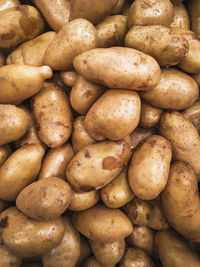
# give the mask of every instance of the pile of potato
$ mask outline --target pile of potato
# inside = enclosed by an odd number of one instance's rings
[[[115,267],[200,267],[200,203],[198,185],[200,178],[200,102],[199,98],[200,75],[200,0],[178,0],[35,0],[0,0],[0,267]]]

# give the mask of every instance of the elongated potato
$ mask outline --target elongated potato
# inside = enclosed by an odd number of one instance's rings
[[[72,191],[72,196],[71,201],[69,205],[68,209],[74,211],[80,211],[85,210],[90,208],[99,202],[100,197],[99,195],[99,191],[93,190],[94,191],[84,192],[78,192]]]
[[[171,28],[177,27],[181,28],[190,29],[190,18],[188,14],[188,12],[184,4],[180,2],[176,3],[173,3],[174,15],[174,17],[172,23],[170,25]]]
[[[11,155],[4,163],[0,169],[0,199],[10,201],[14,201],[22,189],[35,180],[39,172],[41,166],[42,158],[45,152],[42,146],[35,144],[29,144],[17,150],[13,153]]]
[[[143,53],[130,48],[120,47],[113,47],[111,48],[101,48],[93,49],[89,51],[83,53],[75,58],[73,62],[75,70],[87,79],[92,81],[98,83],[102,84],[110,88],[123,88],[135,90],[149,90],[153,88],[158,85],[160,78],[160,68],[157,62],[151,57]]]
[[[11,154],[11,150],[10,146],[6,144],[7,145],[1,145],[0,148],[0,168],[6,160],[10,155]]]
[[[19,5],[20,5],[20,1],[16,0],[1,0],[0,7],[0,11],[4,10],[8,8],[15,7]]]
[[[193,105],[186,109],[182,111],[182,113],[185,117],[191,121],[198,131],[200,134],[200,101],[198,101],[200,100],[196,101]]]
[[[0,260],[1,258],[0,266],[3,267],[19,267],[21,266],[22,258],[21,258],[17,256],[6,248],[5,246],[1,245],[0,246]]]
[[[72,87],[74,86],[76,80],[78,75],[77,74],[75,71],[61,71],[61,78],[62,80],[67,86]]]
[[[141,142],[148,137],[154,134],[156,134],[156,132],[155,128],[148,129],[144,129],[140,127],[138,127],[130,134],[131,142],[131,149],[133,149],[134,150],[140,142]]]
[[[142,100],[141,107],[141,111],[140,115],[139,126],[144,128],[147,129],[154,127],[158,123],[163,112],[163,110],[158,108],[153,107],[152,105],[148,104],[143,101]]]
[[[17,105],[37,93],[42,87],[44,83],[44,80],[50,78],[52,75],[52,70],[47,66],[38,67],[26,65],[14,64],[6,65],[0,68],[0,80],[1,84],[0,101],[1,104],[13,104]]]
[[[189,1],[188,2],[188,10],[191,22],[191,30],[199,37],[200,35],[199,17],[200,15],[200,2],[197,0],[191,0]]]
[[[5,58],[4,54],[0,51],[0,66],[1,68],[4,64],[5,66]]]

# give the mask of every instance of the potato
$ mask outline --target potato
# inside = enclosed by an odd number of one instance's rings
[[[154,263],[153,262],[150,257],[149,257],[147,253],[146,253],[142,250],[138,248],[127,248],[123,257],[120,263],[119,262],[119,267],[155,267]]]
[[[179,2],[173,4],[174,10],[174,17],[172,23],[170,25],[171,28],[177,27],[181,28],[190,29],[190,20],[187,9],[186,8],[183,3]]]
[[[91,208],[84,211],[76,212],[72,214],[72,222],[75,228],[81,233],[89,239],[94,241],[101,242],[110,242],[119,240],[124,238],[131,234],[132,230],[133,230],[131,222],[128,218],[121,210],[117,209],[111,209],[101,204],[96,205]]]
[[[191,77],[195,80],[199,87],[200,87],[200,73],[195,73],[197,74],[191,74]]]
[[[15,254],[21,257],[30,257],[40,255],[53,248],[60,242],[63,236],[65,230],[65,226],[62,217],[46,222],[37,221],[28,217],[19,211],[18,211],[16,207],[11,207],[6,210],[0,214],[1,233],[1,237],[6,247],[10,250]]]
[[[147,1],[139,0],[135,0],[131,6],[128,13],[128,18],[129,28],[130,28],[134,25],[138,26],[151,25],[160,25],[169,26],[173,20],[174,13],[173,8],[173,6],[170,0],[164,0],[166,1],[160,0],[155,1],[153,0],[145,0]]]
[[[21,5],[9,8],[4,10],[0,12],[0,48],[4,48],[8,49],[20,44],[25,41],[32,39],[44,31],[44,22],[40,14],[36,8],[32,6],[28,5]]]
[[[81,264],[84,260],[90,256],[92,252],[91,253],[91,249],[88,242],[88,239],[86,238],[82,235],[80,237],[81,245],[80,256],[78,262],[78,264]],[[79,266],[81,267],[81,265]]]
[[[95,48],[97,45],[97,35],[96,30],[92,23],[87,20],[81,18],[72,21],[64,25],[60,30],[57,35],[52,42],[51,42],[46,50],[44,57],[44,63],[50,67],[55,70],[64,70],[66,71],[73,70],[73,59],[78,55],[88,50]]]
[[[110,88],[123,88],[135,90],[149,90],[153,88],[158,85],[160,78],[160,68],[157,62],[151,57],[139,51],[130,48],[120,47],[114,47],[110,48],[101,48],[93,49],[89,51],[83,53],[75,58],[73,62],[76,71],[87,79],[94,82],[102,84]]]
[[[107,207],[112,208],[119,208],[125,205],[129,202],[134,198],[134,195],[132,191],[128,182],[128,168],[126,167],[113,181],[103,188],[102,188],[100,192],[101,196],[101,199]]]
[[[68,209],[74,211],[80,211],[85,210],[89,208],[90,208],[99,202],[100,197],[99,195],[99,191],[93,190],[94,191],[84,192],[78,192],[72,191],[72,196],[71,201],[69,205]]]
[[[98,38],[97,47],[102,48],[114,46],[123,46],[125,36],[128,30],[127,20],[127,16],[121,15],[113,15],[115,16],[110,16],[105,18],[103,21],[96,25],[97,34]]]
[[[125,41],[125,46],[136,49],[155,58],[160,66],[170,66],[178,64],[185,56],[189,49],[189,45],[187,40],[183,37],[174,33],[172,29],[162,25],[151,25],[147,26],[133,26],[129,31],[126,36]]]
[[[11,153],[11,149],[9,145],[7,144],[5,145],[1,145],[0,148],[0,168],[6,160],[10,155]]]
[[[0,67],[0,79],[1,83],[0,102],[2,104],[13,104],[17,105],[21,103],[25,100],[37,93],[42,87],[44,83],[44,80],[50,78],[52,75],[52,70],[47,66],[36,67],[34,66],[15,64],[7,65]]]
[[[53,267],[57,266],[62,267],[70,266],[71,267],[75,266],[79,258],[81,249],[80,236],[71,223],[71,219],[64,215],[63,220],[64,218],[65,227],[65,231],[62,239],[58,245],[50,251],[45,253],[42,258],[43,266],[46,267]]]
[[[152,254],[154,243],[154,231],[153,231],[149,228],[145,226],[134,226],[133,229],[133,231],[126,239],[127,242],[130,246],[139,248],[143,250],[150,255]]]
[[[129,159],[131,151],[130,150],[130,145],[125,139],[117,142],[108,141],[100,142],[89,145],[81,149],[74,157],[71,161],[67,168],[66,173],[66,178],[72,187],[72,189],[78,192],[82,191],[89,192],[87,191],[97,190],[105,186],[113,180],[122,170],[127,163]]]
[[[88,19],[90,21],[94,24],[95,24],[102,21],[105,17],[109,16],[114,10],[118,3],[118,0],[103,0],[99,1],[91,0],[71,0],[71,19],[82,18]]]
[[[156,132],[155,128],[148,129],[144,129],[140,127],[138,127],[130,134],[131,142],[131,149],[135,150],[134,149],[138,146],[137,145],[148,137],[156,133]]]
[[[188,2],[188,10],[191,22],[191,29],[197,36],[198,38],[200,35],[200,28],[199,24],[200,8],[200,2],[197,0],[191,0],[189,1]]]
[[[138,93],[128,90],[111,89],[104,93],[94,104],[90,109],[86,116],[85,121],[85,126],[87,131],[92,138],[99,140],[103,140],[107,138],[113,140],[119,140],[124,138],[130,134],[137,126],[139,122],[140,114],[141,103]]]
[[[16,0],[1,0],[0,7],[0,11],[13,7],[15,7],[19,5],[20,5],[20,1]]]
[[[64,144],[68,140],[71,135],[72,129],[72,117],[71,108],[69,104],[68,99],[65,93],[61,90],[59,86],[54,83],[46,82],[43,87],[42,90],[35,95],[32,100],[32,109],[33,115],[36,125],[38,135],[43,142],[51,148],[55,148]]]
[[[122,257],[124,253],[125,247],[125,243],[124,239],[122,239],[115,241],[111,242],[103,243],[95,241],[89,240],[89,243],[93,253],[97,261],[103,266],[114,266],[119,262]]]
[[[200,101],[198,101],[200,100],[196,101],[193,105],[186,109],[182,111],[182,113],[185,117],[191,121],[198,131],[200,134]]]
[[[85,118],[84,116],[80,116],[76,118],[73,123],[73,130],[71,139],[74,152],[76,153],[80,150],[87,145],[93,144],[96,143],[96,140],[90,136],[87,132],[85,128]]]
[[[51,41],[55,38],[56,34],[55,32],[51,31],[44,33],[33,39],[25,42],[18,47],[12,52],[8,55],[6,62],[8,64],[23,64],[35,66],[42,66],[43,62],[44,54],[47,48]]]
[[[4,163],[0,169],[0,199],[8,201],[15,201],[16,197],[21,191],[24,188],[35,180],[39,172],[41,166],[42,158],[45,152],[42,146],[35,144],[26,145],[12,153],[9,157]]]
[[[4,54],[0,51],[0,67],[4,65],[5,65],[5,58]]]
[[[197,181],[194,171],[188,163],[180,161],[175,161],[172,165],[170,169],[170,173],[167,185],[165,189],[161,195],[162,200],[162,204],[165,216],[174,229],[180,233],[189,240],[193,242],[200,243],[200,234],[199,230],[200,224],[200,206]]]
[[[103,266],[99,264],[95,258],[96,257],[91,256],[89,257],[85,260],[84,264],[80,266],[81,267],[81,266],[86,267],[103,267]]]
[[[0,145],[3,145],[16,140],[22,137],[26,132],[28,128],[28,118],[26,114],[22,109],[17,107],[14,105],[12,105],[0,104],[0,122],[1,120],[0,127]]]
[[[112,15],[122,14],[121,13],[122,11],[126,1],[124,0],[119,0],[112,13]]]
[[[128,173],[128,177],[129,183],[134,194],[138,197],[143,200],[150,200],[155,198],[162,192],[165,187],[167,183],[169,172],[170,165],[172,154],[172,149],[170,143],[164,138],[158,135],[152,135],[145,140],[136,150],[133,154],[131,161],[129,165]]]
[[[22,259],[14,254],[10,251],[3,245],[0,245],[0,260],[1,258],[0,266],[3,267],[20,267],[21,265]]]
[[[76,80],[78,75],[77,74],[75,71],[61,71],[61,78],[62,80],[67,86],[72,87],[74,86]]]
[[[70,102],[74,110],[83,115],[85,115],[91,107],[98,99],[104,92],[106,88],[103,86],[89,81],[80,75],[78,75],[76,80],[72,88],[70,95]]]
[[[194,125],[186,118],[180,113],[176,111],[171,112],[165,112],[162,116],[160,122],[160,126],[159,130],[160,134],[164,137],[171,143],[172,147],[173,155],[173,159],[176,160],[184,161],[190,164],[196,174],[198,179],[200,179],[200,141],[198,132]]]
[[[177,235],[178,234],[171,230],[167,230],[169,231],[160,231],[156,233],[155,239],[155,243],[161,260],[163,265],[166,267],[170,267],[181,266],[190,267],[190,266],[194,267],[198,267],[200,266],[200,262],[199,255],[194,251],[191,248],[182,238],[181,236]]]
[[[51,0],[47,2],[48,1],[42,0],[33,0],[33,2],[40,11],[44,17],[47,22],[53,30],[57,32],[61,29],[63,25],[69,22],[70,18],[70,1],[68,0]]]
[[[139,126],[144,128],[147,129],[151,128],[157,125],[163,112],[163,110],[158,108],[156,108],[149,104],[142,101],[141,106],[141,111],[140,115]]]

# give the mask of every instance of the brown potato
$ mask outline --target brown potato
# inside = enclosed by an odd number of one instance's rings
[[[77,74],[75,71],[61,71],[61,78],[62,80],[67,86],[72,87],[74,86],[76,80],[78,75]]]
[[[0,7],[0,11],[13,7],[15,7],[21,4],[20,1],[16,0],[1,0]]]
[[[39,172],[41,166],[42,158],[45,152],[42,146],[35,144],[30,144],[24,146],[13,153],[11,155],[4,163],[0,169],[0,199],[8,201],[15,201],[16,197],[20,193],[22,189],[35,180]]]
[[[99,195],[99,191],[93,190],[94,191],[84,192],[78,192],[72,191],[72,196],[71,201],[69,205],[68,209],[74,211],[82,211],[90,208],[99,202],[100,197]]]
[[[141,111],[140,115],[139,126],[144,128],[147,129],[151,128],[157,125],[163,112],[163,110],[155,107],[149,104],[142,101],[141,106]]]
[[[131,149],[135,150],[134,149],[138,146],[137,145],[148,137],[156,133],[156,132],[155,128],[148,129],[144,129],[140,127],[138,127],[130,134],[131,142]]]
[[[78,192],[83,191],[89,192],[87,191],[97,190],[105,186],[113,180],[122,170],[127,163],[129,159],[131,151],[130,150],[130,145],[125,139],[117,142],[108,141],[100,142],[89,145],[81,149],[74,157],[71,161],[67,168],[66,174],[66,178],[74,190]]]
[[[0,200],[0,214],[2,212],[9,207],[9,203],[2,200]]]
[[[191,74],[191,77],[195,80],[199,87],[200,87],[200,73],[195,73],[197,74]]]
[[[65,230],[64,220],[60,217],[56,219],[46,222],[37,221],[28,217],[22,213],[15,207],[11,207],[6,210],[0,214],[1,233],[1,237],[6,247],[10,250],[15,254],[21,257],[30,257],[40,255],[48,251],[58,245],[62,238]]]
[[[0,245],[0,260],[1,258],[0,266],[3,267],[19,267],[21,266],[22,258],[21,258],[17,256],[7,249],[4,245]]]
[[[73,70],[73,59],[78,55],[88,50],[95,48],[97,45],[97,35],[96,30],[92,23],[85,19],[81,18],[80,19],[76,19],[64,25],[60,30],[57,35],[47,48],[44,57],[44,63],[50,67],[55,70],[64,70],[66,71]]]
[[[101,204],[96,205],[91,208],[84,211],[77,212],[72,214],[72,220],[73,224],[77,230],[89,239],[94,241],[103,242],[110,242],[119,240],[124,238],[131,234],[132,230],[133,230],[131,222],[128,218],[121,210],[117,209],[111,209]]]
[[[113,140],[119,140],[124,138],[130,134],[137,126],[139,122],[140,114],[141,103],[138,93],[128,90],[111,89],[104,93],[94,104],[90,109],[86,116],[85,121],[85,126],[87,131],[92,138],[99,140],[103,140],[107,138]]]
[[[37,93],[42,87],[44,83],[44,80],[50,78],[52,75],[52,70],[47,66],[36,67],[34,66],[15,64],[7,65],[0,67],[0,79],[1,83],[0,102],[2,104],[13,104],[17,105]]]
[[[170,25],[171,28],[177,27],[181,28],[190,29],[190,20],[187,9],[186,8],[182,2],[178,2],[173,4],[174,10],[174,17],[172,23]]]
[[[158,85],[160,78],[160,68],[157,62],[151,57],[139,51],[130,48],[120,47],[113,47],[111,48],[101,48],[93,49],[89,51],[83,53],[75,58],[73,62],[76,71],[87,79],[91,81],[99,83],[104,85],[110,88],[123,88],[135,90],[149,90],[153,88]]]
[[[98,263],[96,259],[94,258],[96,257],[91,256],[89,257],[85,260],[83,265],[80,265],[80,267],[83,267],[81,266],[86,267],[104,267],[99,263]]]
[[[199,24],[200,8],[200,2],[197,0],[191,0],[189,1],[188,2],[188,10],[191,22],[191,30],[198,36],[196,37],[200,37],[200,28]]]
[[[80,256],[78,262],[78,264],[80,264],[87,258],[92,254],[91,249],[88,242],[88,239],[86,238],[82,235],[80,237],[81,245]],[[81,267],[81,265],[79,266]]]
[[[40,14],[36,8],[32,6],[28,5],[21,5],[9,8],[4,10],[0,12],[0,48],[6,48],[6,49],[15,47],[15,46],[20,44],[25,41],[32,39],[44,31],[44,22]]]
[[[104,92],[106,88],[103,86],[89,81],[80,75],[78,75],[76,80],[72,88],[70,95],[70,102],[74,110],[83,115],[85,115],[91,107],[98,99]]]
[[[0,51],[0,66],[1,68],[4,64],[5,66],[5,58],[4,54]]]
[[[38,131],[38,135],[43,142],[51,148],[55,148],[64,144],[68,140],[71,135],[72,131],[72,117],[71,108],[69,104],[68,99],[65,93],[61,90],[59,86],[54,83],[46,82],[42,90],[35,95],[32,100],[32,110],[34,119],[36,123],[36,127]]]
[[[196,101],[193,105],[186,109],[182,111],[182,113],[185,117],[191,121],[196,128],[199,133],[200,133],[200,101],[198,101],[200,100]]]
[[[198,179],[200,179],[200,141],[198,132],[194,125],[186,118],[180,113],[176,111],[170,112],[165,112],[162,116],[160,122],[160,126],[159,130],[160,134],[168,140],[172,144],[173,158],[175,160],[179,160],[184,161],[190,164],[196,174]]]
[[[0,148],[0,168],[6,160],[10,155],[11,153],[11,149],[9,145],[7,144],[5,145],[1,145]]]

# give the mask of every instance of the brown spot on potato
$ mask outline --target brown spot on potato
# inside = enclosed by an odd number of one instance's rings
[[[153,147],[156,143],[156,140],[153,140],[149,142],[149,145]]]
[[[87,158],[91,158],[91,155],[87,149],[85,152],[85,157]]]
[[[3,228],[7,227],[8,225],[8,216],[4,217],[6,218],[1,219],[0,223],[0,227]]]
[[[145,1],[143,1],[141,5],[142,8],[145,9],[152,8],[152,5],[151,5]]]
[[[5,40],[9,40],[13,38],[16,34],[17,33],[13,30],[11,30],[7,33],[5,33],[1,35],[1,39]]]
[[[65,128],[69,128],[69,126],[62,123],[63,122],[57,121],[55,123],[57,126],[61,126]]]
[[[103,170],[107,170],[111,171],[117,168],[121,168],[122,167],[121,165],[121,161],[118,159],[114,157],[109,156],[105,158],[104,158],[102,162],[102,168]]]

